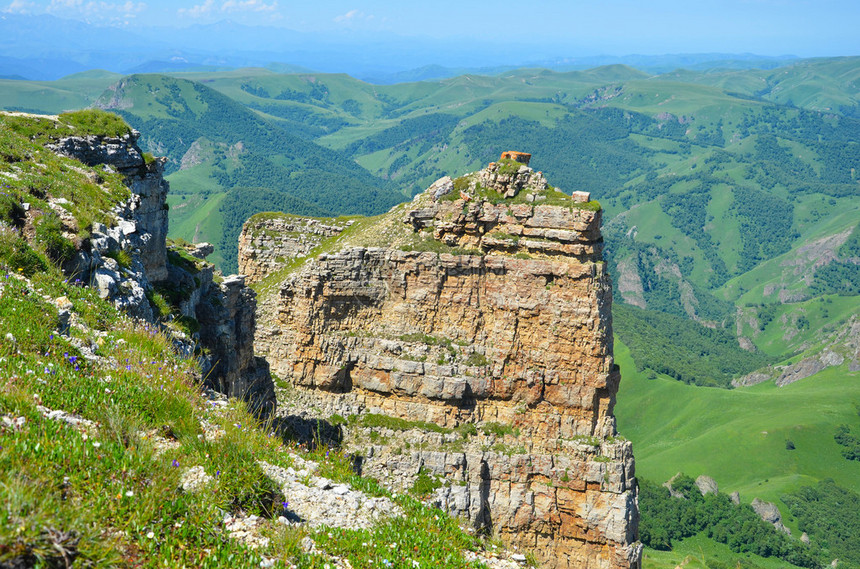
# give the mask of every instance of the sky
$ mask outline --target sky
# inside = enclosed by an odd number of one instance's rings
[[[558,47],[584,55],[595,54],[623,55],[628,54],[699,53],[711,52],[801,56],[860,55],[860,0],[566,0],[536,0],[526,3],[449,0],[425,2],[370,0],[327,0],[320,2],[285,0],[9,0],[0,0],[0,12],[31,14],[46,14],[103,25],[132,26],[187,26],[227,20],[248,25],[264,25],[309,32],[419,36],[448,39],[453,42],[463,39]]]

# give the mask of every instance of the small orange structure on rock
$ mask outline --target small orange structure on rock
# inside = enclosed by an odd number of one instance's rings
[[[501,154],[500,160],[510,159],[523,164],[528,165],[532,154],[522,152],[514,151],[506,151]]]

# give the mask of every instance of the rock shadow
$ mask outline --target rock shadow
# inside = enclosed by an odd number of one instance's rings
[[[338,448],[343,441],[343,429],[341,425],[334,425],[323,419],[308,418],[295,415],[272,418],[272,427],[279,437],[286,442],[295,442],[309,450],[313,450],[319,447]]]

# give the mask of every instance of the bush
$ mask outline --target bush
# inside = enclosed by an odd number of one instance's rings
[[[122,250],[116,251],[109,251],[104,254],[105,256],[115,260],[120,267],[124,269],[128,269],[131,267],[132,259],[131,255],[128,251]]]
[[[25,213],[19,199],[16,195],[3,192],[0,195],[0,221],[12,226],[21,226]]]
[[[417,497],[422,497],[427,496],[442,486],[442,482],[438,478],[429,476],[422,467],[415,482],[409,492]]]

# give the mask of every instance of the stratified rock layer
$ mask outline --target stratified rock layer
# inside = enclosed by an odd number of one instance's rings
[[[239,259],[239,273],[245,275],[249,284],[257,282],[272,271],[276,270],[288,260],[306,255],[324,239],[338,234],[346,227],[348,222],[340,223],[336,221],[322,222],[316,219],[291,216],[264,217],[257,220],[265,222],[252,224],[249,231],[243,231],[239,239],[239,247],[244,253]]]
[[[506,431],[495,437],[480,436],[458,447],[455,441],[424,440],[396,453],[373,447],[364,456],[364,469],[414,477],[420,472],[442,477],[449,483],[434,493],[435,504],[499,534],[509,544],[532,550],[540,561],[550,567],[639,567],[642,547],[636,542],[638,515],[631,443],[617,439],[612,411],[620,377],[612,359],[611,284],[601,258],[600,211],[548,195],[545,179],[525,166],[505,174],[497,164],[467,179],[441,180],[406,208],[391,213],[403,227],[396,248],[349,246],[319,256],[279,284],[260,304],[256,344],[279,376],[291,380],[303,402],[324,414],[357,415],[375,413],[452,428],[468,423],[502,425]],[[246,235],[271,226],[271,218],[245,227]],[[474,254],[420,251],[426,249],[468,251]]]

